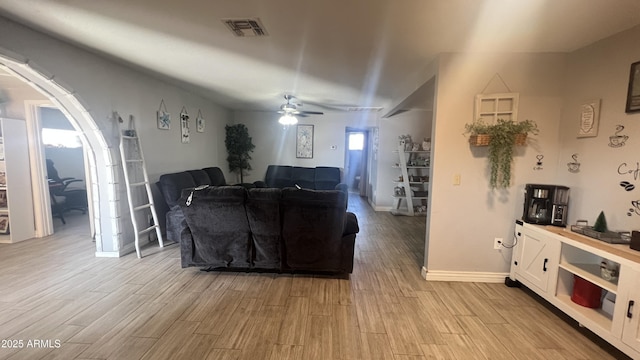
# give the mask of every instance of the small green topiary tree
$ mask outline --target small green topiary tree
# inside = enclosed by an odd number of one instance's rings
[[[234,125],[225,125],[226,134],[225,143],[228,154],[227,160],[229,164],[229,170],[239,174],[241,183],[243,183],[243,177],[245,170],[252,170],[251,166],[249,162],[252,159],[250,153],[254,151],[255,146],[252,142],[252,139],[249,135],[247,127],[243,124],[238,124]]]
[[[601,211],[597,218],[593,228],[593,230],[604,233],[608,231],[606,220],[605,216],[603,211]]]

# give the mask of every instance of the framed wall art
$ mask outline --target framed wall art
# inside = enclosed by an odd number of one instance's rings
[[[157,112],[157,125],[158,129],[167,130],[171,129],[170,128],[171,121],[170,117],[170,113],[168,112],[163,100],[161,100],[160,106]]]
[[[586,101],[581,105],[580,120],[580,124],[578,132],[577,137],[596,137],[598,134],[599,119],[600,105],[600,99],[591,99],[593,100]]]
[[[305,158],[309,159],[313,158],[314,125],[297,125],[296,134],[296,158]]]
[[[183,107],[180,114],[181,130],[181,142],[184,143],[189,143],[190,141],[189,120],[189,116],[185,107]]]
[[[198,114],[196,118],[196,128],[197,132],[202,133],[205,131],[205,120],[200,110],[198,110]]]
[[[640,60],[631,65],[626,106],[625,112],[628,113],[640,112]]]

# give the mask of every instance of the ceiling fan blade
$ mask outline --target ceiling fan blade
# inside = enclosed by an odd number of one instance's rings
[[[299,111],[300,114],[311,115],[324,115],[324,113],[323,112],[315,111]]]

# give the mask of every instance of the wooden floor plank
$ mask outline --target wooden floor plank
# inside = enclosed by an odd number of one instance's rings
[[[374,212],[363,198],[350,194],[349,209],[356,212],[361,230],[356,239],[353,273],[348,276],[202,271],[197,268],[181,268],[178,244],[147,247],[141,260],[134,253],[118,258],[95,258],[95,245],[90,238],[86,215],[71,215],[64,226],[56,221],[56,235],[14,244],[0,244],[0,339],[51,339],[61,341],[58,348],[0,349],[0,359],[138,360],[142,359],[275,360],[302,359],[344,360],[471,359],[626,359],[618,352],[607,352],[549,310],[526,291],[498,284],[427,282],[420,275],[424,254],[425,218],[393,216],[386,212]]]

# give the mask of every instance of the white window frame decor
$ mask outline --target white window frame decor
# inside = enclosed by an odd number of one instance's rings
[[[519,93],[496,93],[492,94],[480,94],[476,95],[475,104],[474,120],[482,119],[485,123],[490,124],[496,123],[498,119],[518,121]]]

